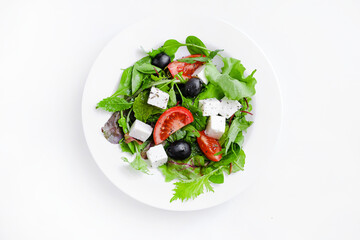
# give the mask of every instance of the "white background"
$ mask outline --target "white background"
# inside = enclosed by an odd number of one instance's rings
[[[287,0],[269,1],[154,1],[0,1],[0,240],[23,239],[160,239],[293,239],[360,239],[360,116],[359,112],[360,70],[360,5],[359,1],[291,1]],[[97,167],[90,154],[83,135],[81,120],[81,97],[86,78],[93,62],[106,43],[126,26],[148,16],[162,14],[167,21],[182,17],[183,12],[204,16],[216,16],[233,24],[253,38],[262,48],[272,63],[278,75],[283,98],[284,120],[278,147],[266,173],[251,187],[233,200],[214,208],[192,212],[170,212],[148,207],[128,197],[111,184]]]

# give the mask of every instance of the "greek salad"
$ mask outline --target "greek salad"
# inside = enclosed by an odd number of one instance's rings
[[[135,155],[134,160],[122,159],[131,167],[146,174],[150,173],[148,168],[158,168],[164,176],[166,182],[174,181],[173,195],[170,201],[180,200],[184,201],[195,198],[206,191],[214,191],[213,184],[224,184],[224,176],[244,170],[245,160],[245,154],[243,150],[244,132],[254,123],[248,120],[252,110],[251,99],[255,92],[256,79],[254,77],[255,70],[248,75],[245,74],[245,69],[240,60],[230,57],[222,57],[222,49],[211,50],[198,38],[194,36],[187,36],[185,44],[173,39],[165,41],[161,47],[144,53],[147,54],[131,66],[123,70],[118,88],[110,97],[105,98],[98,103],[96,107],[113,113],[110,118],[101,129],[105,138],[111,143],[120,145],[123,152],[127,152]],[[180,47],[186,47],[190,55],[175,60],[175,55]],[[214,58],[220,59],[224,64],[220,72],[214,64]]]

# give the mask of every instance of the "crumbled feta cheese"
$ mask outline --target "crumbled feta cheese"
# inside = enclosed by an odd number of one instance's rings
[[[147,156],[149,161],[150,161],[152,167],[158,167],[166,163],[168,158],[167,154],[166,153],[162,144],[160,144],[150,148],[147,152]]]
[[[130,136],[144,142],[145,141],[149,138],[152,133],[153,128],[149,125],[141,121],[137,120],[135,120],[135,121],[132,125],[129,132],[129,136]]]
[[[220,100],[220,104],[219,113],[220,115],[226,118],[230,118],[235,112],[239,110],[242,106],[239,102],[240,101],[234,100],[229,100],[228,98],[224,97],[224,98]]]
[[[208,136],[218,139],[220,139],[223,134],[224,134],[225,130],[226,120],[224,117],[220,116],[210,116],[208,121],[207,126],[205,130],[205,134]]]
[[[203,115],[204,116],[208,116],[217,115],[219,112],[220,105],[220,101],[215,98],[208,98],[210,99],[199,100],[199,107],[201,108]]]
[[[192,76],[197,77],[202,81],[205,85],[208,84],[208,80],[205,75],[205,69],[206,65],[201,65],[203,66],[198,67],[194,72],[192,75]]]
[[[160,90],[160,89],[153,87],[151,89],[147,103],[154,106],[164,109],[166,109],[169,98],[169,94]]]

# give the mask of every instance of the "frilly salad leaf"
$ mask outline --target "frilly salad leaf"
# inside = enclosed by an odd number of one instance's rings
[[[214,64],[210,63],[207,64],[205,70],[205,74],[208,80],[213,84],[219,87],[223,92],[228,99],[236,100],[240,100],[245,97],[249,97],[253,96],[256,92],[255,87],[257,81],[253,76],[256,71],[255,69],[249,76],[244,78],[243,74],[244,74],[245,69],[239,60],[231,58],[223,58],[224,66],[222,69],[223,73],[219,72]]]
[[[212,186],[211,185],[209,178],[214,175],[220,174],[222,172],[220,172],[223,167],[224,166],[220,166],[220,167],[200,177],[194,179],[175,182],[174,185],[175,185],[174,194],[170,201],[171,202],[179,199],[179,200],[183,201],[185,200],[194,199],[204,192],[204,188],[207,192],[212,191],[214,191]]]
[[[131,162],[125,157],[122,158],[124,162],[126,162],[130,164],[130,166],[136,170],[140,171],[146,174],[149,174],[148,164],[143,160],[140,154],[141,153],[137,153],[134,160]]]

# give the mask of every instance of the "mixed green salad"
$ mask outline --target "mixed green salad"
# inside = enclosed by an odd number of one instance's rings
[[[131,66],[123,70],[118,88],[110,97],[105,98],[98,103],[96,107],[113,113],[102,129],[103,134],[109,142],[120,145],[121,150],[135,155],[134,161],[123,158],[131,167],[146,174],[150,174],[149,167],[158,168],[164,176],[166,183],[175,180],[174,184],[173,195],[170,201],[194,199],[205,191],[213,191],[213,184],[223,184],[224,176],[244,170],[245,160],[245,154],[242,147],[244,140],[244,132],[254,123],[246,119],[248,115],[252,115],[251,97],[255,94],[256,79],[254,77],[255,70],[249,75],[245,76],[245,68],[239,60],[234,58],[221,56],[222,49],[211,50],[198,38],[194,36],[188,36],[184,44],[172,39],[168,40],[159,48],[145,53],[146,55]],[[175,60],[175,55],[180,47],[186,47],[191,55]],[[223,65],[220,72],[214,64],[214,58],[222,59]]]

